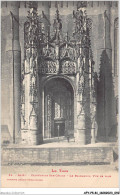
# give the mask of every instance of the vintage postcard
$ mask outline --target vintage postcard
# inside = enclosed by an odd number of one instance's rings
[[[119,28],[118,15],[119,1],[1,1],[1,107],[1,182],[2,188],[107,188],[119,188],[118,145],[119,141],[118,130],[118,87],[119,49]]]

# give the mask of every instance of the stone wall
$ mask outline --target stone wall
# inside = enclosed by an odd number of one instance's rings
[[[113,151],[112,147],[69,147],[63,148],[65,147],[49,148],[36,148],[32,147],[34,148],[3,148],[2,150],[2,154],[1,159],[2,165],[19,164],[23,165],[26,164],[52,164],[109,164],[113,162]]]

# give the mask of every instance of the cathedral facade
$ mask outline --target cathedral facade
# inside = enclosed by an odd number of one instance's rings
[[[76,142],[82,145],[104,141],[108,142],[112,140],[117,140],[118,96],[118,1],[91,1],[45,2],[40,1],[34,2],[13,2],[2,2],[2,14],[1,18],[2,34],[1,44],[2,58],[2,118],[1,120],[3,132],[7,129],[11,138],[11,142],[32,145],[38,145],[44,143],[44,140],[50,140],[54,142],[54,138],[63,138],[68,140],[72,139]]]

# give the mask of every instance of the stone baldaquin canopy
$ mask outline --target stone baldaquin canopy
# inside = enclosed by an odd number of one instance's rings
[[[25,59],[22,71],[22,100],[21,104],[22,108],[21,115],[21,128],[22,142],[30,144],[39,144],[43,142],[45,138],[49,138],[60,136],[73,136],[76,142],[83,144],[89,143],[95,141],[96,113],[96,100],[94,80],[94,64],[90,41],[91,20],[87,17],[86,8],[86,2],[78,2],[77,10],[73,10],[74,30],[72,38],[68,32],[64,33],[63,34],[62,21],[57,7],[55,18],[53,22],[53,30],[51,33],[49,20],[43,11],[43,18],[45,18],[48,25],[47,32],[45,29],[41,18],[38,17],[37,12],[37,2],[29,2],[29,10],[27,20],[24,25],[24,47]],[[67,102],[69,103],[67,107]]]

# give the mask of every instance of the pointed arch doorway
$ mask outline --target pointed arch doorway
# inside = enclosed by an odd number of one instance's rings
[[[52,78],[45,83],[44,88],[44,96],[43,101],[44,107],[43,105],[44,112],[43,131],[43,138],[50,138],[57,137],[66,136],[69,134],[73,135],[74,133],[74,93],[73,88],[70,83],[66,79],[62,78]]]

